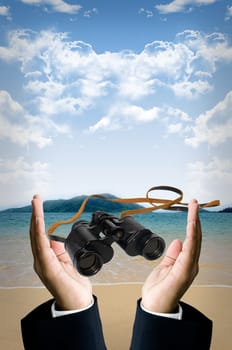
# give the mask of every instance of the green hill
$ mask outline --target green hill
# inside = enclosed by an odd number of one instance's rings
[[[232,207],[227,207],[229,208],[225,208],[222,210],[220,210],[220,212],[227,213],[232,213]]]
[[[84,195],[78,196],[70,199],[66,199],[50,200],[44,201],[44,212],[76,212],[80,207],[83,201],[87,197]],[[115,212],[124,210],[129,209],[137,209],[142,207],[136,204],[129,204],[115,203],[107,200],[96,198],[90,198],[87,203],[85,208],[85,212],[93,212],[98,210],[102,211],[111,212]],[[1,212],[31,212],[31,205],[18,208],[9,208]],[[116,199],[116,197],[110,194],[101,194],[108,198],[112,198]]]

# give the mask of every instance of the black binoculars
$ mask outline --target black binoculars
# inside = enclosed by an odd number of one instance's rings
[[[98,211],[92,214],[92,218],[90,222],[81,220],[73,224],[71,231],[67,238],[63,240],[65,244],[65,248],[72,260],[75,267],[82,275],[89,276],[95,275],[100,270],[104,263],[108,262],[112,259],[114,252],[111,244],[115,242],[129,255],[132,256],[140,255],[149,260],[154,260],[158,258],[163,254],[165,247],[165,241],[150,230],[145,228],[132,217],[131,216],[127,216],[120,219],[116,217],[100,211]],[[56,236],[51,236],[50,239],[61,240]]]

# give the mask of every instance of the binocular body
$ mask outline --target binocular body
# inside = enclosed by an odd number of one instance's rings
[[[91,222],[80,220],[73,224],[71,231],[67,238],[65,240],[65,248],[68,252],[76,268],[82,275],[91,276],[97,273],[105,263],[109,262],[112,259],[114,252],[111,246],[115,241],[128,255],[133,256],[140,255],[149,260],[154,260],[158,258],[162,255],[165,248],[165,241],[156,234],[145,228],[132,217],[128,216],[120,219],[107,213],[98,211],[93,214]]]

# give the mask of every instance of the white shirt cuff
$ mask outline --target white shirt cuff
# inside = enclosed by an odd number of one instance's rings
[[[91,304],[86,307],[80,309],[72,310],[67,310],[63,311],[57,310],[55,308],[55,301],[52,303],[51,310],[52,317],[55,318],[57,317],[69,315],[75,313],[81,312],[86,310],[92,307],[94,303],[94,299],[93,298]]]
[[[178,304],[178,312],[176,313],[159,313],[150,311],[143,306],[141,301],[140,303],[141,309],[146,312],[153,315],[164,317],[180,320],[182,320],[183,309],[182,308],[180,304]]]

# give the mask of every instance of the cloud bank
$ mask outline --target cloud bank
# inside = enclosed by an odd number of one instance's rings
[[[1,91],[0,108],[2,129],[0,137],[9,139],[13,142],[23,145],[33,143],[40,147],[48,146],[52,141],[52,137],[59,133],[70,134],[69,122],[71,117],[74,121],[92,111],[97,111],[97,118],[94,124],[90,122],[88,129],[91,133],[110,130],[116,130],[141,123],[150,123],[160,120],[167,126],[167,134],[179,133],[185,135],[187,144],[194,147],[205,141],[211,145],[223,142],[230,137],[229,119],[225,117],[231,114],[231,92],[210,111],[197,116],[190,116],[188,111],[183,108],[185,104],[205,95],[213,90],[212,79],[222,63],[229,64],[232,60],[232,49],[225,35],[221,33],[204,34],[196,31],[187,30],[177,35],[175,41],[155,41],[147,44],[140,53],[128,51],[96,53],[90,44],[80,41],[69,40],[68,34],[49,31],[34,32],[27,30],[16,30],[9,34],[8,45],[0,48],[0,59],[7,64],[19,63],[24,80],[24,90],[30,100],[28,106],[22,106],[18,103],[5,91]],[[173,109],[171,103],[177,97],[180,102],[180,106]],[[18,120],[14,120],[13,115],[17,108]],[[219,130],[216,136],[212,137],[214,128]],[[10,127],[13,131],[10,137],[7,131]],[[216,126],[212,121],[221,120]],[[207,127],[213,123],[210,133]],[[166,95],[170,95],[170,104],[168,102]]]

